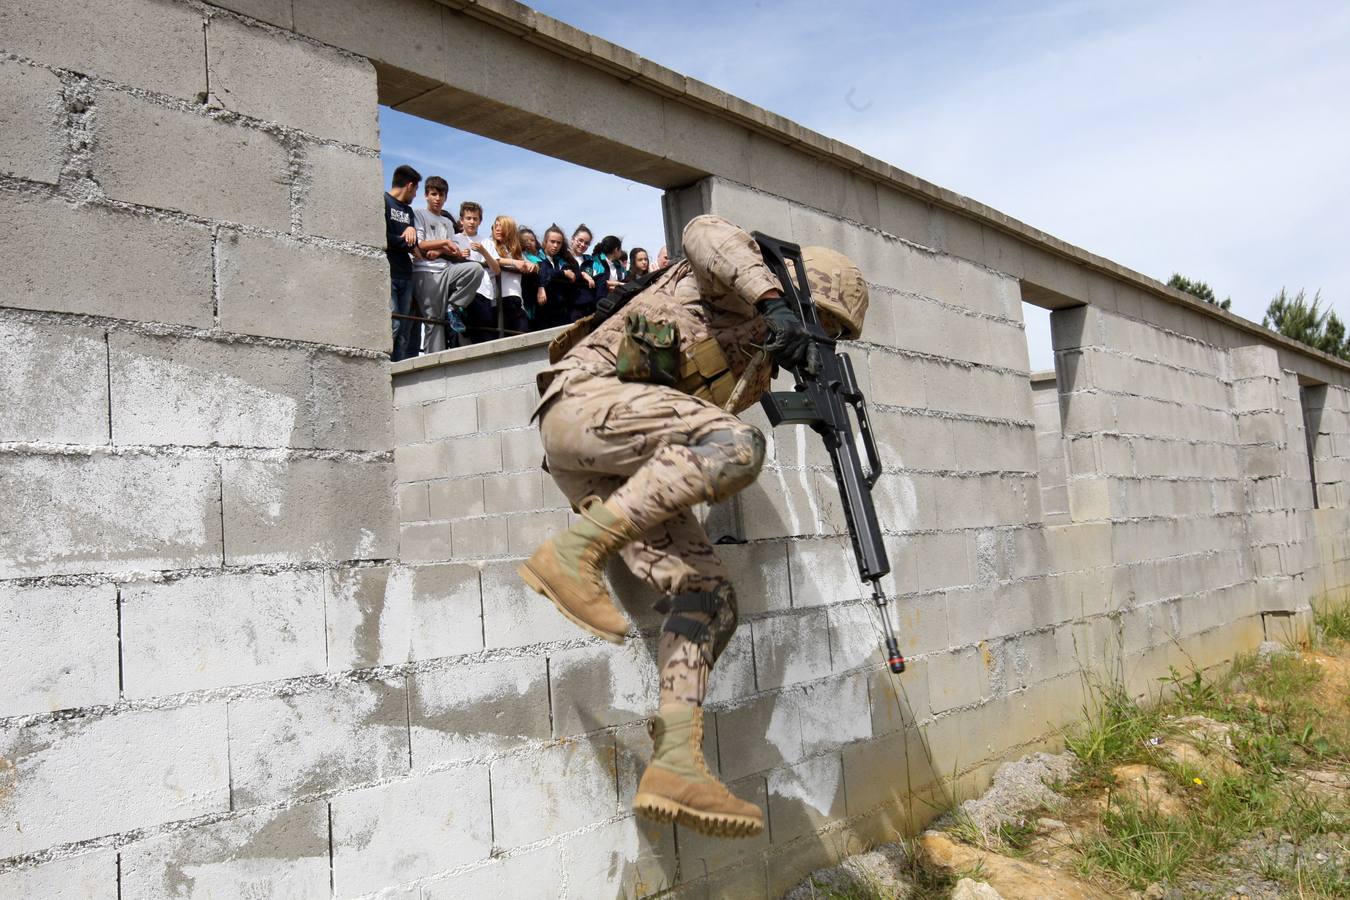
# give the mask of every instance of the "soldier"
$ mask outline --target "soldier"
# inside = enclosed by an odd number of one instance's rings
[[[724,219],[706,214],[691,221],[683,233],[684,260],[677,260],[637,297],[591,332],[586,321],[561,334],[550,349],[551,367],[540,374],[539,426],[549,473],[581,514],[575,525],[545,542],[518,570],[525,583],[551,600],[563,615],[591,634],[622,644],[630,626],[606,589],[601,570],[607,558],[618,552],[632,572],[664,595],[657,609],[667,614],[659,641],[660,709],[648,725],[655,747],[633,802],[637,813],[718,836],[752,836],[764,829],[759,807],[736,797],[710,773],[701,753],[703,703],[711,670],[737,625],[737,604],[730,578],[691,507],[725,500],[754,481],[763,463],[765,443],[762,432],[733,415],[754,403],[769,386],[771,373],[761,349],[780,365],[795,368],[810,359],[811,341],[749,234]],[[803,248],[811,291],[827,331],[845,339],[859,336],[869,296],[859,268],[836,250]],[[735,409],[723,410],[735,393]]]

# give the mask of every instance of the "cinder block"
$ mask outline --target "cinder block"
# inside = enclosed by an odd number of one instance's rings
[[[401,407],[395,406],[393,417],[394,431],[394,438],[396,446],[402,446],[421,442],[426,440],[423,421],[420,407]]]
[[[485,647],[491,649],[502,647],[520,647],[542,642],[576,639],[586,634],[561,615],[549,601],[526,586],[516,572],[518,562],[508,561],[482,564],[482,592]]]
[[[98,127],[91,160],[93,176],[111,198],[161,209],[178,210],[212,220],[259,226],[285,232],[290,228],[290,178],[286,148],[273,135],[196,113],[155,105],[133,95],[102,91],[96,101]]]
[[[0,654],[0,718],[115,703],[118,698],[119,662],[116,590],[112,585],[29,587],[0,584],[0,634],[4,634],[5,653]]]
[[[563,864],[560,845],[549,845],[528,853],[494,858],[486,864],[449,878],[423,883],[419,900],[460,900],[464,898],[491,897],[510,897],[514,900],[556,900],[562,885]]]
[[[286,897],[301,900],[317,900],[330,896],[327,803],[315,802],[282,809],[265,810],[209,824],[182,829],[126,846],[121,851],[120,878],[122,900],[149,900],[171,896],[191,898],[232,897]]]
[[[914,535],[912,540],[918,565],[915,573],[917,590],[921,591],[950,588],[970,584],[975,576],[970,556],[972,549],[970,536],[965,533],[942,533],[940,534]]]
[[[219,256],[220,327],[225,331],[387,352],[390,342],[387,312],[389,287],[387,265],[383,258],[369,257],[227,230],[221,232],[217,247]]]
[[[95,205],[80,206],[0,191],[0,227],[7,236],[0,248],[0,283],[6,284],[5,306],[207,327],[213,324],[211,236],[206,229],[180,223],[171,223]],[[71,277],[62,245],[71,234],[81,235],[80,278]]]
[[[505,519],[508,533],[507,552],[513,556],[528,556],[548,538],[565,530],[569,524],[569,513],[565,510],[548,510],[548,511],[524,513],[510,516]],[[499,546],[495,548],[496,555],[502,552]]]
[[[819,828],[845,815],[845,800],[842,763],[839,753],[829,753],[789,767],[772,770],[767,777],[769,819],[773,823],[772,836],[775,844],[787,841],[804,834],[813,833]]]
[[[554,738],[591,732],[603,727],[630,723],[651,715],[658,706],[658,676],[654,644],[640,639],[634,639],[617,648],[607,644],[593,645],[549,655],[549,678]]]
[[[513,471],[540,467],[544,458],[544,450],[536,427],[500,432],[502,451],[502,470]]]
[[[0,831],[0,858],[29,853],[57,844],[70,843],[229,809],[225,706],[221,704],[135,712],[97,718],[53,721],[26,727],[0,727],[0,755],[12,765],[6,802],[6,819],[12,826]]]
[[[863,592],[851,546],[846,538],[796,541],[787,544],[789,575],[792,587],[792,602],[794,607],[820,606],[857,599]]]
[[[522,472],[486,477],[483,481],[484,509],[487,514],[496,514],[540,509],[543,505],[541,472],[527,470]]]
[[[751,624],[755,648],[756,682],[760,690],[767,690],[821,677],[831,672],[827,609],[820,608],[753,620]]]
[[[425,440],[436,441],[449,437],[456,437],[474,434],[480,432],[475,398],[471,396],[456,396],[433,402],[420,407],[424,425]]]
[[[709,680],[709,687],[706,703],[712,704],[733,702],[753,694],[755,690],[754,676],[753,639],[751,628],[747,624],[737,630],[718,659]]]
[[[420,769],[445,761],[465,759],[500,752],[529,742],[546,741],[551,737],[549,683],[545,660],[539,656],[418,671],[409,676],[413,768]]]
[[[109,369],[114,443],[126,445],[172,445],[278,447],[312,447],[308,418],[310,383],[308,355],[300,351],[233,343],[139,335],[115,330],[108,337]]]
[[[189,568],[218,565],[221,559],[220,486],[214,461],[182,457],[117,456],[97,451],[89,456],[5,456],[0,465],[6,487],[6,502],[0,505],[0,578],[42,575]]]
[[[455,521],[452,525],[452,545],[454,558],[465,560],[504,556],[510,553],[508,519],[501,517],[484,517],[486,518],[463,519]]]
[[[410,769],[408,696],[404,677],[341,683],[294,695],[229,701],[232,805],[236,808],[269,804],[405,774]]]
[[[370,58],[388,60],[399,59],[402,68],[449,82],[451,56],[446,52],[445,31],[442,24],[443,6],[412,0],[397,0],[384,11],[378,11],[354,0],[345,0],[337,6],[330,0],[298,0],[294,5],[294,30],[329,45],[338,46]]]
[[[223,462],[225,547],[228,564],[278,563],[302,559],[350,560],[394,557],[396,526],[393,498],[393,466],[387,463],[295,458],[284,461],[228,459]]]
[[[482,629],[478,570],[471,566],[439,565],[407,567],[362,567],[329,573],[326,577],[326,592],[329,672],[461,655],[482,649]]]
[[[127,697],[145,697],[318,674],[325,669],[324,617],[322,575],[312,572],[285,572],[274,574],[224,575],[186,578],[166,583],[142,582],[126,586],[122,592],[122,641],[124,692]]]
[[[479,430],[486,432],[527,426],[539,398],[537,389],[533,386],[526,386],[483,394],[477,396]]]
[[[388,450],[394,443],[391,428],[392,399],[387,367],[383,361],[344,356],[316,351],[312,363],[313,392],[309,409],[313,432],[311,440],[314,446],[327,449],[362,450]]]
[[[865,673],[849,673],[844,675],[807,685],[786,695],[785,699],[797,705],[803,757],[853,741],[872,738],[869,708],[869,694],[868,679]]]
[[[410,446],[396,446],[394,456],[398,480],[403,483],[447,476],[450,463],[450,452],[446,442],[414,444]]]
[[[485,495],[487,479],[476,476],[465,478],[433,482],[428,485],[430,512],[430,517],[436,520],[471,517],[484,515],[486,511]]]
[[[431,522],[406,524],[400,525],[399,557],[402,561],[412,563],[437,562],[449,559],[452,555],[452,526],[448,523]]]
[[[336,796],[330,803],[333,887],[338,896],[351,896],[414,880],[488,857],[493,845],[488,772],[486,766],[471,766],[425,775]]]
[[[783,762],[796,762],[802,755],[800,712],[802,694],[799,689],[770,694],[760,694],[736,706],[716,710],[718,769],[724,780],[732,780],[771,768]]]
[[[853,817],[887,804],[904,808],[909,803],[911,792],[921,790],[936,779],[936,773],[930,770],[922,773],[923,777],[912,777],[910,755],[920,744],[916,729],[895,732],[873,740],[849,745],[841,753],[848,815]],[[929,767],[913,766],[922,770]]]
[[[18,898],[49,898],[53,900],[119,900],[118,877],[118,853],[113,850],[101,850],[73,857],[69,857],[28,868],[12,869],[0,875],[0,896]]]
[[[0,321],[0,345],[5,363],[0,364],[0,392],[7,400],[0,408],[0,441],[65,443],[98,445],[108,443],[108,398],[107,347],[103,330],[66,327],[44,323],[40,325],[14,321]]]
[[[309,177],[308,189],[301,200],[302,227],[306,233],[382,248],[385,244],[382,193],[387,184],[381,176],[381,164],[378,158],[326,145],[307,144],[304,151]]]
[[[424,521],[430,518],[428,487],[425,483],[397,485],[397,497],[400,523],[404,523]]]
[[[562,846],[564,870],[568,873],[567,894],[581,897],[624,896],[651,896],[650,892],[673,886],[680,870],[677,860],[673,826],[651,822],[645,819],[629,816],[595,830],[582,832],[565,840]]]
[[[874,390],[868,395],[868,403],[889,405],[911,409],[923,409],[929,406],[924,375],[931,363],[916,357],[881,351],[872,351],[867,354],[867,367]]]
[[[336,141],[374,148],[378,146],[375,75],[370,63],[318,45],[270,32],[222,16],[211,19],[206,35],[211,93],[228,109]],[[303,85],[303,90],[277,91],[276,84]]]
[[[477,434],[444,441],[448,454],[450,476],[455,477],[501,471],[503,467],[502,438],[496,434]]]
[[[535,752],[504,757],[493,761],[491,771],[493,808],[505,813],[494,818],[494,845],[506,849],[528,844],[552,835],[570,831],[608,819],[618,811],[615,759],[612,738],[600,734],[594,742],[585,739],[551,744]],[[531,815],[508,815],[507,810],[531,810]]]
[[[63,117],[60,80],[51,72],[11,61],[0,62],[0,94],[6,97],[5,107],[0,111],[0,173],[29,180],[55,184],[59,179],[65,147],[59,130]],[[5,13],[0,13],[0,22],[4,21]]]
[[[928,689],[930,708],[937,715],[948,710],[978,702],[986,691],[989,681],[989,670],[993,658],[979,647],[967,647],[930,656],[927,661]]]
[[[83,11],[64,6],[28,7],[6,5],[0,12],[0,33],[5,35],[5,50],[54,66],[194,101],[206,87],[201,12],[186,6],[152,0],[118,0]]]

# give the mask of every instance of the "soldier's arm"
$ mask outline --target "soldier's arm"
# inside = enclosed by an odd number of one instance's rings
[[[765,264],[757,244],[749,234],[724,218],[712,215],[702,215],[691,220],[684,230],[682,240],[686,258],[715,303],[747,316],[755,314],[755,304],[761,300],[779,296],[781,285]]]

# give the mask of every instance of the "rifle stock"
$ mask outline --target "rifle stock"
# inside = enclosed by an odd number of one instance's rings
[[[795,390],[766,392],[761,402],[771,424],[806,425],[821,436],[830,455],[860,576],[869,583],[883,622],[888,666],[893,673],[904,672],[905,665],[886,611],[886,597],[879,582],[891,571],[871,492],[881,473],[881,463],[869,423],[865,399],[858,387],[849,356],[836,350],[836,342],[822,328],[810,291],[799,246],[754,231],[766,264],[782,284],[784,295],[800,317],[814,344],[810,362],[793,371]],[[865,470],[849,417],[850,408],[856,421],[866,463]],[[793,266],[794,279],[789,276],[788,262]]]

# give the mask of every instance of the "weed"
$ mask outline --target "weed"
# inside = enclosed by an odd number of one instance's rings
[[[1157,707],[1141,705],[1126,690],[1122,684],[1114,682],[1099,682],[1091,686],[1088,703],[1083,708],[1085,724],[1066,735],[1066,745],[1081,761],[1091,776],[1102,777],[1114,764],[1148,758],[1146,740],[1158,731],[1162,716]]]
[[[1313,604],[1314,621],[1323,641],[1328,643],[1343,642],[1350,642],[1350,603],[1336,603],[1326,599]]]
[[[1088,837],[1080,847],[1083,857],[1080,867],[1087,876],[1100,871],[1110,872],[1136,889],[1141,889],[1152,883],[1172,880],[1202,847],[1196,824],[1189,819],[1171,819],[1156,812],[1126,803],[1108,809],[1102,816],[1103,833]]]

